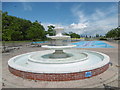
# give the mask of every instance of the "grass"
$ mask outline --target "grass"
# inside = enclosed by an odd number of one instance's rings
[[[21,43],[25,43],[38,42],[42,40],[36,41],[31,40],[27,40],[25,41],[0,41],[0,44],[6,44],[4,45],[11,44],[15,44],[16,45]]]
[[[16,43],[27,42],[33,42],[31,41],[0,41],[0,42],[5,43],[3,42],[8,43]]]

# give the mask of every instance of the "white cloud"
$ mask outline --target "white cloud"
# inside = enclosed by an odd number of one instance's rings
[[[63,27],[66,29],[63,31],[68,32],[73,32],[83,35],[81,34],[86,35],[95,35],[97,34],[104,35],[110,30],[117,27],[118,25],[118,17],[117,12],[118,14],[117,7],[118,6],[113,6],[105,8],[104,10],[99,8],[98,10],[98,8],[94,10],[94,13],[87,15],[86,14],[83,10],[81,5],[77,5],[73,7],[72,7],[71,11],[75,18],[75,24],[74,22],[69,25],[63,25],[60,23],[52,24],[56,26],[56,27],[59,26]],[[47,31],[48,28],[46,27],[52,23],[43,23],[44,26]]]
[[[77,17],[78,22],[77,20],[77,22],[81,23],[85,23],[87,20],[87,19],[82,10],[81,8],[80,10],[81,6],[82,5],[77,5],[71,8],[72,14],[76,17]]]
[[[80,34],[94,35],[99,34],[103,35],[107,33],[110,30],[117,27],[118,23],[117,24],[118,20],[117,11],[117,7],[113,6],[112,7],[108,7],[105,9],[104,10],[99,8],[100,9],[95,9],[94,13],[87,15],[86,15],[82,9],[81,5],[77,5],[79,6],[74,6],[71,10],[74,16],[77,17],[76,23],[77,22],[79,23],[75,24],[71,24],[72,27],[68,28],[67,27],[67,32],[72,31],[77,33]]]
[[[57,24],[47,23],[41,23],[44,27],[46,31],[48,30],[48,26],[53,25],[51,26],[60,27],[66,27],[62,25],[58,23],[59,24],[55,23]]]
[[[72,23],[69,27],[73,29],[83,29],[87,27],[87,25],[86,24],[78,23],[79,24]]]

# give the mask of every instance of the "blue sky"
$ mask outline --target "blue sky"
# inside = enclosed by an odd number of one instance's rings
[[[92,35],[99,34],[103,35],[108,31],[113,28],[117,27],[118,12],[117,8],[118,10],[117,2],[3,2],[2,5],[2,9],[3,11],[7,11],[9,15],[10,15],[30,20],[33,22],[36,20],[40,21],[44,26],[46,30],[47,29],[47,25],[52,24],[57,25],[55,26],[60,26],[64,27],[66,32],[71,32],[69,31],[75,32],[79,34],[83,34]]]

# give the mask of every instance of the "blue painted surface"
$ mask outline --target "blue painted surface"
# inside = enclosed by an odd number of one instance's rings
[[[108,44],[102,41],[82,41],[78,42],[72,43],[72,45],[78,45],[74,48],[115,48],[115,47]]]
[[[43,43],[47,43],[49,41],[40,41],[38,42],[32,42],[32,44],[36,44]]]

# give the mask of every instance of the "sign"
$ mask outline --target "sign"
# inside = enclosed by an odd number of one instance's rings
[[[91,77],[92,76],[92,72],[90,70],[89,72],[85,72],[85,77]]]

